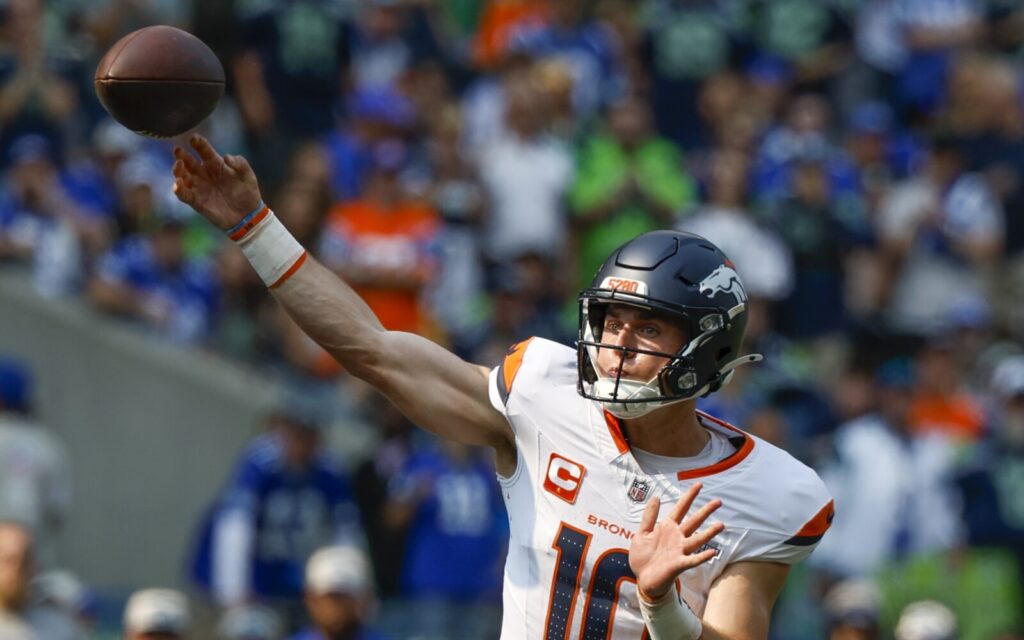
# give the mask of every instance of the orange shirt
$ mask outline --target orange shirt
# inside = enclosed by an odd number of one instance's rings
[[[474,44],[474,57],[478,65],[483,68],[490,68],[501,60],[516,30],[526,25],[543,23],[547,21],[548,7],[545,2],[534,0],[492,0],[484,11],[480,19]]]
[[[420,301],[420,292],[436,269],[436,248],[439,220],[435,211],[427,206],[411,202],[403,202],[388,210],[375,203],[362,200],[355,200],[334,206],[328,214],[321,245],[321,258],[330,269],[354,275],[352,286],[374,312],[386,329],[422,333],[428,322]]]
[[[968,394],[959,393],[945,395],[917,394],[912,401],[909,417],[909,423],[913,432],[918,433],[940,432],[963,440],[976,440],[981,437],[984,427],[984,411],[980,404]]]

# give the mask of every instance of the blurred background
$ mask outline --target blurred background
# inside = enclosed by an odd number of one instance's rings
[[[0,638],[264,638],[336,638],[497,638],[507,522],[487,452],[439,442],[420,432],[306,338],[275,304],[236,247],[172,198],[170,142],[139,137],[108,119],[93,93],[92,75],[102,54],[124,34],[150,24],[173,24],[193,32],[215,49],[228,74],[228,93],[200,130],[224,153],[245,154],[257,171],[265,198],[297,238],[356,288],[389,328],[425,334],[473,362],[495,366],[509,344],[535,334],[571,344],[577,332],[576,294],[614,247],[643,230],[674,227],[707,236],[732,257],[751,297],[747,349],[767,356],[700,407],[790,451],[820,472],[836,499],[836,522],[810,560],[796,568],[776,609],[772,638],[1022,639],[1024,517],[1024,6],[1014,0],[0,0]]]

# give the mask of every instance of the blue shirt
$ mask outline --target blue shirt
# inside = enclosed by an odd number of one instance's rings
[[[508,524],[494,472],[490,464],[478,458],[459,465],[438,449],[427,449],[411,458],[392,486],[393,498],[399,500],[420,500],[407,539],[407,551],[402,580],[403,589],[410,596],[438,595],[454,599],[478,601],[496,600],[500,595]]]
[[[308,557],[316,548],[335,542],[356,542],[359,537],[360,526],[348,478],[336,461],[326,454],[318,455],[309,468],[300,473],[285,466],[283,446],[275,436],[267,435],[256,439],[245,451],[237,466],[234,477],[221,503],[221,510],[242,508],[252,516],[255,532],[252,566],[252,591],[257,595],[267,597],[290,597],[302,595],[304,566]]]
[[[97,277],[107,282],[124,285],[166,303],[171,310],[166,331],[173,339],[183,342],[192,342],[200,339],[208,333],[212,325],[219,295],[219,283],[213,267],[206,261],[187,259],[177,268],[167,268],[156,260],[152,238],[138,235],[126,238],[118,243],[100,260],[97,270]]]

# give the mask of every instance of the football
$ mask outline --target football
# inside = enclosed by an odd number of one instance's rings
[[[214,110],[225,89],[225,75],[222,65],[212,50],[201,40],[189,33],[171,26],[158,25],[143,28],[128,34],[112,46],[99,63],[95,76],[95,88],[99,100],[115,120],[137,133],[160,138],[172,137],[186,132],[198,125]]]

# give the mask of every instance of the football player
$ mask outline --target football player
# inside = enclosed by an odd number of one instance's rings
[[[189,142],[197,155],[175,148],[175,193],[238,243],[254,268],[296,322],[352,373],[381,391],[415,423],[439,435],[468,444],[492,447],[511,525],[504,581],[502,640],[599,638],[628,639],[766,638],[772,607],[792,564],[809,554],[832,520],[832,501],[815,473],[775,446],[695,410],[696,399],[725,385],[736,367],[760,358],[739,353],[747,319],[746,294],[730,260],[705,238],[677,232],[651,232],[629,241],[610,256],[580,299],[580,332],[577,350],[537,338],[515,345],[494,370],[468,363],[433,343],[413,334],[386,331],[352,289],[310,257],[261,200],[256,177],[244,157],[219,155],[205,139],[194,135]]]

